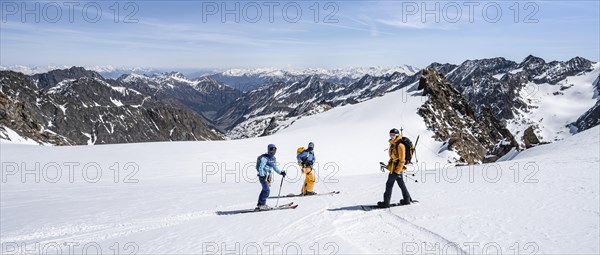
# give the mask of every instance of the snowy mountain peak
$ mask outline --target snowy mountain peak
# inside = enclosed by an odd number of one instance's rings
[[[171,88],[175,86],[183,85],[184,86],[193,86],[197,85],[198,82],[193,80],[188,79],[186,76],[179,72],[174,71],[172,72],[157,73],[152,76],[153,80],[162,85],[166,85]]]
[[[532,55],[528,55],[519,65],[518,68],[522,68],[526,70],[531,70],[536,69],[546,64],[545,60],[541,58]]]
[[[143,81],[150,81],[151,79],[151,78],[145,75],[135,74],[123,74],[119,79],[125,82],[130,82]]]
[[[587,59],[580,57],[575,57],[565,62],[566,67],[572,69],[591,69],[591,66],[596,63]]]
[[[156,73],[152,76],[158,78],[169,78],[182,79],[186,79],[187,81],[187,77],[181,73],[176,71],[172,71],[170,72],[164,72]]]

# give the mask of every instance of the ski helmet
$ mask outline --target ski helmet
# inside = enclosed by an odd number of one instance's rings
[[[272,156],[274,156],[276,152],[277,148],[274,144],[269,144],[268,147],[268,154]]]
[[[392,129],[391,129],[389,133],[392,134],[394,134],[399,135],[400,133],[398,129],[394,128]]]

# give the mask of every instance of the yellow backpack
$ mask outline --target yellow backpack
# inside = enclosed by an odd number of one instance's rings
[[[300,153],[304,152],[305,148],[303,147],[299,147],[297,150],[297,155],[302,154]]]

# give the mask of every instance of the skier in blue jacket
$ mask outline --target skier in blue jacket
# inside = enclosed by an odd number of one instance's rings
[[[268,198],[270,193],[269,180],[271,176],[273,170],[285,178],[286,172],[279,169],[276,164],[276,160],[275,155],[278,148],[273,144],[268,144],[268,152],[260,156],[260,160],[258,166],[258,175],[259,179],[262,189],[259,196],[257,205],[256,210],[268,210],[272,209],[266,204],[267,197]]]

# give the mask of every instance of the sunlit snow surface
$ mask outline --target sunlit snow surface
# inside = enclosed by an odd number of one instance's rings
[[[431,138],[416,110],[422,99],[417,92],[398,91],[363,103],[336,108],[324,113],[303,118],[273,136],[233,141],[156,143],[66,147],[47,147],[1,143],[2,172],[0,214],[2,253],[15,253],[14,249],[61,250],[64,255],[71,249],[80,254],[85,247],[91,253],[98,247],[105,253],[112,253],[118,248],[123,255],[135,250],[139,254],[198,254],[251,253],[296,253],[295,248],[306,254],[321,253],[418,254],[437,249],[435,254],[493,252],[497,247],[504,254],[524,253],[555,254],[600,253],[599,236],[600,126],[561,141],[527,150],[502,163],[458,168],[443,163],[456,155],[447,151],[438,152],[444,146]],[[256,158],[271,142],[278,146],[277,158],[281,166],[290,173],[280,194],[299,193],[303,181],[294,162],[296,149],[314,141],[318,164],[316,170],[319,180],[314,191],[321,193],[340,189],[340,195],[279,199],[278,204],[293,201],[300,205],[297,209],[236,215],[220,216],[215,212],[254,208],[261,187],[256,181],[254,166]],[[417,146],[419,163],[409,168],[419,183],[407,180],[410,193],[421,203],[387,210],[362,211],[360,205],[373,204],[381,200],[387,175],[379,171],[378,162],[387,160],[388,132],[391,127],[404,127],[404,134],[414,139],[421,136]],[[277,195],[281,178],[275,176],[271,196]],[[399,188],[394,187],[393,202],[401,198]],[[269,199],[268,205],[276,205],[276,199]],[[36,162],[40,173],[36,175]]]

